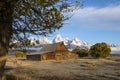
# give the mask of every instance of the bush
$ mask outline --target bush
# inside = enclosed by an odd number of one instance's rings
[[[110,56],[111,49],[108,47],[106,43],[96,43],[95,45],[91,46],[90,50],[89,51],[91,56],[95,58],[104,58]]]
[[[25,53],[21,51],[17,51],[16,53],[15,51],[15,56],[18,57],[26,57],[26,53]]]
[[[71,52],[78,54],[80,58],[81,57],[89,57],[89,51],[85,49],[73,49],[73,51]]]

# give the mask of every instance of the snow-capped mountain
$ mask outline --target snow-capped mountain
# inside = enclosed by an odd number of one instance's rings
[[[28,39],[30,40],[30,45],[35,46],[43,45],[44,44],[48,44],[52,43],[52,41],[47,39],[48,38],[44,37],[42,38],[32,38]]]
[[[81,41],[77,38],[76,38],[72,40],[71,45],[78,45],[76,46],[88,45],[88,43],[84,41]]]
[[[70,44],[71,49],[78,48],[80,48],[89,49],[91,44],[89,44],[86,42],[82,41],[77,38],[76,38],[72,40]]]
[[[41,44],[49,44],[53,42],[51,40],[47,40],[49,39],[45,37],[41,38],[38,39]]]
[[[63,41],[64,43],[67,47],[67,48],[71,49],[78,48],[82,48],[89,49],[91,45],[92,44],[88,44],[87,42],[82,41],[77,38],[76,38],[72,40],[71,40],[68,38],[61,38],[63,37],[59,34],[53,39],[53,43],[55,43]]]
[[[70,50],[71,50],[75,48],[80,48],[87,49],[91,49],[89,48],[93,45],[84,41],[79,40],[81,39],[75,38],[72,40],[71,40],[68,38],[64,38],[59,34],[57,35],[56,36],[52,41],[46,38],[47,37],[39,38],[30,38],[29,41],[30,39],[30,44],[32,47],[37,46],[41,47],[41,44],[43,47],[44,44],[48,44],[60,42],[64,42],[65,46]],[[108,45],[111,49],[112,53],[113,52],[115,51],[116,53],[116,51],[120,53],[120,45],[116,44],[108,44]]]
[[[57,35],[56,36],[53,40],[52,42],[55,43],[60,42],[64,42],[65,46],[66,45],[70,44],[68,43],[71,42],[69,38],[61,38],[63,37],[59,34]]]
[[[58,35],[55,35],[57,36],[53,39],[53,43],[55,43],[63,41],[63,39],[59,33]]]
[[[111,43],[109,43],[108,46],[111,47],[120,47],[120,45]]]
[[[120,54],[120,45],[111,43],[108,44],[108,45],[111,49],[111,53],[114,54]]]

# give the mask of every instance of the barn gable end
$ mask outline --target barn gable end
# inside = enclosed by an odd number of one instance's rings
[[[56,48],[55,51],[58,52],[60,51],[61,53],[61,51],[66,52],[64,51],[68,52],[68,50],[62,41]]]

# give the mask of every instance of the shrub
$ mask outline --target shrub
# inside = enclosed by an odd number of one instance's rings
[[[78,54],[80,58],[81,57],[89,57],[89,51],[85,49],[73,49],[73,51],[71,52]]]
[[[26,55],[27,54],[21,51],[17,51],[16,53],[15,51],[15,56],[18,57],[25,57]]]
[[[80,49],[76,48],[72,50],[72,53],[78,53]]]
[[[89,51],[91,56],[95,58],[104,58],[110,56],[111,49],[108,47],[106,43],[96,43],[95,45],[91,46],[90,50]]]

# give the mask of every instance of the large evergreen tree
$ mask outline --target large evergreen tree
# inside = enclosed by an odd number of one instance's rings
[[[73,2],[76,3],[74,0],[0,0],[0,75],[2,74],[4,70],[3,69],[5,65],[6,61],[6,56],[8,52],[9,44],[11,38],[17,39],[21,39],[24,38],[24,35],[34,34],[35,35],[46,35],[53,32],[57,29],[61,28],[64,20],[68,19],[69,18],[64,15],[64,12],[69,12],[71,7],[70,5],[74,6],[73,5]],[[75,5],[78,5],[78,1],[77,4]]]

